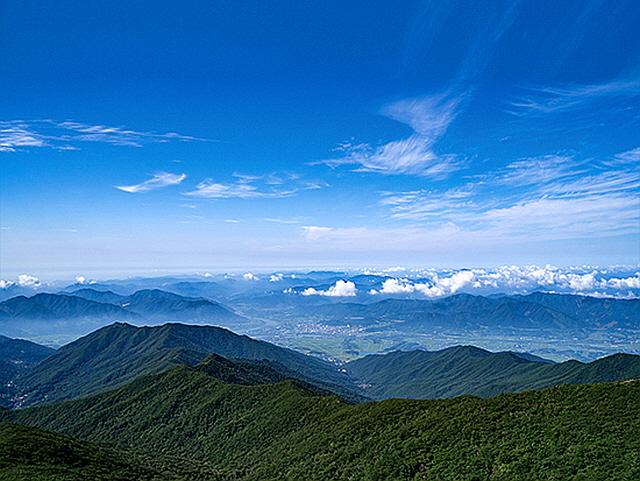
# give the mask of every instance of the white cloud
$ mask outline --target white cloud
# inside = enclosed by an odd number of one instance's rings
[[[279,218],[267,217],[262,219],[266,222],[267,222],[279,224],[289,224],[293,225],[295,224],[299,224],[303,221],[302,220],[301,218]]]
[[[45,139],[36,132],[32,131],[27,124],[20,122],[9,123],[7,122],[0,122],[0,152],[12,152],[24,147],[44,147],[46,143]]]
[[[422,222],[430,229],[449,225],[471,238],[480,236],[486,239],[525,239],[535,232],[537,238],[546,240],[606,237],[617,235],[640,234],[640,172],[632,162],[588,161],[579,162],[568,156],[548,155],[514,162],[499,170],[480,176],[478,182],[465,184],[444,191],[422,190],[381,193],[380,205],[389,208],[389,216],[393,219]],[[633,149],[613,157],[632,158],[638,154]]]
[[[71,131],[75,133],[74,140],[88,141],[93,142],[103,142],[121,145],[139,147],[145,143],[158,142],[165,143],[173,140],[184,141],[201,141],[206,140],[181,134],[175,132],[161,133],[137,131],[121,127],[116,127],[70,121],[66,121],[55,124],[60,128]]]
[[[283,198],[295,195],[304,190],[313,190],[325,187],[329,184],[318,182],[307,182],[291,174],[278,178],[278,183],[273,180],[273,174],[262,176],[246,175],[237,173],[233,176],[238,180],[228,183],[215,182],[211,179],[207,179],[199,183],[195,190],[185,193],[186,196],[201,198],[218,199],[238,198],[243,199],[274,198]]]
[[[225,184],[213,182],[210,178],[196,185],[196,190],[186,193],[185,195],[195,197],[219,199],[228,198],[239,198],[246,199],[253,198],[268,197],[267,193],[258,191],[255,186],[241,182],[233,184]]]
[[[415,292],[415,288],[414,284],[407,279],[386,279],[383,283],[380,291],[379,292],[383,294],[403,294]]]
[[[562,87],[548,87],[532,88],[527,90],[528,94],[522,96],[511,103],[511,113],[518,115],[547,114],[578,109],[598,99],[606,97],[632,97],[640,95],[640,80],[632,79],[630,80],[617,80],[599,84],[583,85],[570,85]]]
[[[141,183],[127,186],[115,186],[116,189],[130,193],[139,193],[179,184],[186,179],[187,175],[185,174],[175,174],[163,172],[160,172],[155,174],[149,179]]]
[[[623,278],[611,278],[606,280],[606,286],[617,290],[632,289],[640,289],[640,271],[635,276]]]
[[[302,228],[304,237],[308,240],[316,240],[329,233],[335,230],[334,228],[322,226],[303,226]]]
[[[467,270],[454,273],[452,276],[445,278],[438,278],[434,281],[438,287],[440,287],[453,294],[457,292],[461,289],[471,284],[476,280],[476,276],[474,272]]]
[[[574,176],[580,173],[576,168],[576,164],[572,157],[564,155],[545,155],[538,157],[534,157],[523,159],[510,163],[498,177],[495,181],[499,183],[518,186],[523,185],[542,184],[552,181],[556,181],[567,176]]]
[[[95,280],[89,279],[84,276],[79,275],[81,276],[76,276],[75,280],[76,284],[86,285],[95,284],[96,282]]]
[[[13,281],[5,280],[0,279],[0,289],[6,289],[10,287],[15,284]]]
[[[614,156],[613,162],[616,164],[636,164],[640,162],[640,147],[638,147],[633,149],[619,153]]]
[[[600,291],[610,291],[607,296],[631,289],[640,289],[640,273],[630,277],[607,277],[608,273],[594,268],[564,269],[549,265],[543,266],[513,266],[501,266],[490,272],[482,272],[477,275],[481,287],[486,287],[505,292],[514,291],[521,291],[525,292],[539,288],[561,292],[571,292],[592,295]],[[604,292],[599,293],[605,296]]]
[[[410,126],[417,134],[426,138],[432,141],[436,140],[444,134],[457,113],[457,109],[462,99],[461,97],[453,97],[446,95],[435,95],[423,97],[403,100],[389,104],[382,109],[383,114],[392,119]]]
[[[357,289],[355,283],[351,281],[338,280],[335,284],[331,286],[326,290],[317,290],[314,288],[308,288],[301,292],[301,295],[306,296],[316,296],[314,295],[330,297],[352,297],[357,295]]]
[[[416,293],[429,297],[439,297],[454,294],[464,288],[469,287],[473,287],[477,280],[476,275],[473,271],[467,270],[463,270],[454,273],[447,277],[441,277],[436,273],[432,273],[430,282],[416,282],[407,278],[402,279],[394,278],[384,280],[380,290],[372,289],[369,293],[373,295],[381,294],[386,295],[406,295]]]
[[[283,274],[277,273],[275,274],[270,275],[269,280],[269,282],[279,282],[283,280]]]
[[[543,198],[522,202],[508,207],[491,209],[478,215],[476,219],[481,228],[487,231],[509,235],[525,237],[533,233],[547,239],[587,238],[638,233],[640,222],[640,202],[637,196],[632,194],[605,194],[601,195],[568,198]]]
[[[566,281],[571,289],[578,292],[591,290],[596,287],[596,283],[595,272],[584,274],[566,274]]]
[[[22,274],[18,276],[17,281],[18,285],[24,287],[28,287],[35,288],[41,286],[41,281],[37,277],[30,275],[26,274]]]
[[[450,189],[442,193],[425,190],[420,190],[396,193],[390,192],[383,192],[380,204],[390,208],[392,218],[414,220],[445,219],[462,210],[466,211],[476,207],[472,198],[472,190],[466,185],[465,188]]]
[[[461,98],[444,95],[432,96],[399,101],[386,106],[381,112],[388,117],[411,127],[415,133],[408,137],[392,141],[377,147],[372,147],[367,144],[344,143],[337,150],[343,152],[343,157],[326,160],[319,163],[331,166],[356,165],[355,171],[377,173],[389,175],[405,174],[436,178],[444,178],[450,173],[460,168],[460,162],[455,156],[448,154],[443,155],[435,152],[434,145],[444,134],[455,117]]]
[[[243,279],[247,281],[256,281],[260,279],[252,273],[250,272],[246,272],[248,273],[243,274]]]
[[[516,293],[524,294],[538,290],[605,297],[636,298],[640,295],[640,272],[628,277],[615,276],[616,269],[604,269],[586,266],[567,268],[560,268],[550,265],[541,266],[531,265],[522,266],[513,265],[499,267],[492,269],[466,269],[457,271],[439,272],[433,269],[413,271],[408,277],[400,278],[384,279],[380,288],[368,291],[372,295],[398,295],[402,296],[421,295],[428,297],[441,297],[464,291],[472,292],[477,291],[484,295],[490,292],[511,294]]]
[[[79,145],[88,142],[106,143],[121,146],[138,147],[152,143],[164,143],[174,141],[207,141],[204,139],[172,132],[162,133],[138,131],[122,127],[118,127],[69,121],[41,120],[12,120],[0,122],[0,151],[6,151],[11,152],[21,148],[28,148],[32,147],[41,148],[45,147],[60,150],[79,150]]]

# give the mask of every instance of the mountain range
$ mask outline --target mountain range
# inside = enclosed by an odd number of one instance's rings
[[[460,294],[436,300],[388,299],[368,304],[354,303],[339,303],[325,304],[314,308],[314,313],[321,315],[331,324],[352,324],[366,327],[381,322],[393,322],[396,328],[419,330],[425,328],[477,328],[481,327],[505,329],[559,329],[640,328],[640,300],[608,299],[570,295],[558,295],[543,293],[535,293],[527,296],[510,296],[488,297]]]
[[[194,366],[212,354],[235,360],[259,361],[266,364],[282,378],[293,379],[322,391],[335,393],[352,402],[359,402],[367,398],[380,399],[395,397],[430,399],[467,395],[490,396],[503,393],[550,387],[562,384],[583,384],[640,378],[640,355],[617,354],[586,364],[576,361],[557,363],[525,353],[491,352],[471,346],[459,346],[437,351],[398,351],[383,355],[371,355],[349,362],[342,366],[266,342],[239,335],[220,327],[171,323],[158,326],[137,327],[126,323],[116,323],[97,330],[54,351],[44,348],[41,361],[31,363],[28,369],[6,371],[4,405],[22,407],[51,403],[93,394],[122,385],[142,375],[158,373],[179,365]]]
[[[251,364],[236,368],[212,358],[197,366],[177,366],[162,373],[140,377],[114,390],[68,402],[19,410],[0,411],[0,420],[58,432],[52,441],[41,431],[17,432],[42,450],[42,442],[77,443],[71,453],[91,452],[98,443],[110,450],[104,456],[130,451],[129,463],[120,465],[122,469],[150,469],[135,459],[143,453],[154,457],[156,466],[171,464],[167,457],[183,459],[210,472],[172,479],[307,480],[389,479],[400,480],[429,479],[494,479],[515,480],[576,478],[581,479],[635,479],[640,473],[634,454],[640,449],[640,382],[569,386],[484,399],[468,396],[436,401],[396,400],[348,405],[338,397],[318,392],[294,380],[276,381],[270,368]],[[40,469],[49,470],[58,459],[45,458]],[[3,424],[0,433],[16,431],[15,424]],[[236,380],[219,373],[232,368]],[[70,469],[63,461],[60,469]]]
[[[462,395],[492,396],[503,393],[539,389],[565,384],[586,384],[631,379],[640,379],[640,356],[628,354],[614,354],[586,364],[575,360],[558,363],[553,363],[537,357],[510,352],[493,353],[473,346],[459,346],[437,351],[398,351],[383,355],[370,355],[350,362],[345,365],[348,372],[364,390],[364,394],[375,399],[401,398],[431,399],[452,397]]]
[[[176,324],[148,327],[137,327],[123,323],[117,323],[98,330],[64,346],[28,372],[18,377],[15,382],[20,394],[19,406],[53,402],[91,394],[120,385],[143,374],[157,373],[179,364],[194,365],[213,353],[229,358],[270,361],[274,367],[284,374],[340,393],[346,396],[355,396],[357,390],[350,382],[347,376],[331,363],[262,341],[239,335],[220,327]]]
[[[14,391],[11,409],[0,409],[0,478],[11,480],[200,480],[495,479],[499,480],[564,479],[580,472],[580,479],[631,479],[640,474],[640,467],[629,453],[640,452],[640,356],[616,354],[585,365],[576,361],[556,363],[525,353],[487,351],[466,345],[433,352],[415,351],[369,356],[340,366],[218,327],[171,323],[141,327],[114,322],[54,351],[25,341],[0,338],[1,359],[24,360],[25,367],[10,381]],[[391,399],[387,397],[448,397],[435,400]],[[528,392],[492,395],[524,389]],[[363,395],[384,401],[368,401]]]
[[[85,288],[69,293],[57,294],[41,293],[30,297],[18,296],[0,303],[0,330],[8,334],[39,334],[51,332],[66,332],[83,334],[115,321],[126,321],[156,324],[169,321],[181,321],[193,323],[205,323],[239,325],[247,322],[246,318],[240,316],[216,302],[207,299],[186,297],[155,289],[141,290],[127,296],[123,296],[110,291],[101,291]]]

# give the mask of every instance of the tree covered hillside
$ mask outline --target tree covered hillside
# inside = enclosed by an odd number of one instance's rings
[[[225,368],[213,359],[215,366],[177,367],[158,375],[142,377],[118,389],[94,397],[0,414],[4,419],[70,435],[86,441],[105,443],[119,449],[131,449],[160,456],[177,456],[218,469],[231,479],[254,480],[350,480],[438,480],[637,479],[640,473],[640,382],[635,381],[595,385],[567,386],[485,399],[468,396],[438,401],[392,400],[353,405],[292,380],[273,382],[271,368],[245,366],[234,370],[234,383],[227,375],[223,382],[219,372]]]
[[[382,399],[394,397],[424,399],[435,399],[469,394],[483,396],[492,396],[503,393],[545,388],[563,384],[587,384],[640,378],[640,356],[621,353],[605,357],[590,363],[583,363],[575,360],[558,363],[546,362],[542,359],[511,352],[491,352],[472,346],[458,346],[438,351],[397,351],[383,355],[372,355],[346,363],[346,367],[353,378],[363,385],[365,395],[377,399]]]

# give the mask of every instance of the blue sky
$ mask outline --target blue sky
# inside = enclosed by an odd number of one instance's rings
[[[640,72],[640,5],[635,1],[291,2],[109,2],[109,6],[86,2],[5,1],[0,3],[0,267],[2,274],[72,272],[94,275],[104,271],[121,272],[322,266],[491,266],[509,264],[640,264]]]

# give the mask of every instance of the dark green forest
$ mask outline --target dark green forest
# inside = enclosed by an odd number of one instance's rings
[[[640,382],[632,381],[593,385],[568,386],[486,398],[467,396],[435,401],[399,400],[351,404],[294,380],[274,382],[272,368],[250,363],[233,369],[233,376],[219,374],[225,368],[214,359],[195,367],[181,366],[157,375],[143,377],[113,391],[86,398],[41,407],[1,412],[3,421],[28,425],[74,437],[78,455],[87,457],[87,469],[100,469],[118,462],[118,453],[140,453],[145,458],[126,457],[132,465],[119,464],[113,475],[135,469],[154,479],[221,479],[260,480],[276,479],[341,480],[503,480],[562,479],[593,480],[612,479],[631,480],[640,478]],[[54,471],[59,462],[45,456],[41,467],[29,465],[29,469],[50,473],[44,479],[82,479]],[[198,474],[180,474],[163,467],[167,458],[180,459]],[[38,479],[24,475],[14,466],[5,479]],[[40,444],[37,435],[24,437],[24,443]],[[109,447],[104,453],[89,442]],[[157,463],[142,462],[151,455]]]

